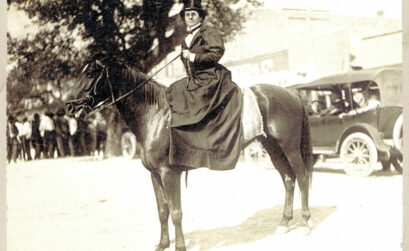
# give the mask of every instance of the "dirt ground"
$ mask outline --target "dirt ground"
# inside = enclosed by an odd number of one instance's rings
[[[377,173],[367,178],[356,178],[348,176],[332,164],[321,163],[314,174],[310,200],[313,229],[310,235],[304,237],[297,225],[300,221],[300,195],[297,187],[294,204],[294,217],[291,232],[278,236],[274,232],[281,218],[284,200],[284,188],[277,171],[271,168],[259,168],[241,161],[235,170],[218,172],[204,169],[189,172],[187,189],[183,178],[182,198],[184,231],[188,250],[202,251],[207,250],[231,251],[244,250],[262,250],[365,251],[387,251],[401,250],[402,222],[402,176],[395,173]],[[66,159],[23,162],[7,165],[8,236],[7,251],[105,251],[130,250],[137,251],[154,250],[159,240],[159,221],[149,172],[144,169],[139,160],[112,159],[100,160],[93,158],[66,158]],[[170,235],[174,238],[173,227],[170,220]],[[170,250],[175,250],[172,242]]]

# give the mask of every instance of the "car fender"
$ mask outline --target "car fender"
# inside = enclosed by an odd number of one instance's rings
[[[384,143],[383,139],[377,128],[368,124],[362,123],[356,123],[344,129],[339,138],[337,141],[336,149],[338,154],[340,152],[340,148],[345,138],[352,133],[357,132],[361,132],[366,134],[371,137],[379,153],[379,159],[384,160],[385,158],[385,160],[389,159],[390,155],[390,146]]]

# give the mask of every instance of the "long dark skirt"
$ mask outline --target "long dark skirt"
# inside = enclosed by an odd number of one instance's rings
[[[171,165],[175,165],[191,167],[195,168],[202,167],[218,170],[226,170],[234,168],[240,155],[242,139],[241,113],[242,105],[242,95],[239,87],[231,80],[230,76],[226,74],[226,76],[220,76],[219,81],[211,81],[207,84],[193,88],[188,88],[189,84],[193,85],[195,83],[187,83],[188,79],[184,78],[176,82],[169,87],[167,95],[172,113],[172,119],[170,129],[170,146],[169,161]]]

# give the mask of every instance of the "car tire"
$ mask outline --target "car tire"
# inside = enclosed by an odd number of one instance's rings
[[[137,143],[136,138],[134,134],[130,132],[127,132],[123,134],[121,140],[121,148],[123,157],[127,159],[132,159],[135,157],[137,150]]]
[[[342,161],[344,166],[344,170],[348,175],[352,176],[365,177],[370,175],[374,170],[377,163],[378,157],[377,149],[373,141],[367,134],[356,132],[346,137],[341,146],[340,157]]]
[[[402,148],[403,132],[403,114],[401,114],[397,119],[394,126],[393,131],[393,140],[395,148],[402,152]]]
[[[271,161],[268,154],[264,148],[259,141],[255,141],[250,144],[244,149],[244,157],[246,162],[251,164],[252,165],[259,167],[267,168],[270,164],[271,166]]]

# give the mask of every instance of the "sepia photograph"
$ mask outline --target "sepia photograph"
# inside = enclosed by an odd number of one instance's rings
[[[4,159],[4,210],[6,215],[4,245],[7,251],[79,251],[98,250],[213,251],[295,250],[328,251],[394,251],[405,250],[404,198],[404,179],[408,178],[403,166],[403,145],[404,109],[407,89],[404,69],[405,19],[401,0],[286,0],[80,0],[8,0],[4,4],[6,25],[5,76],[0,89],[3,101]]]

